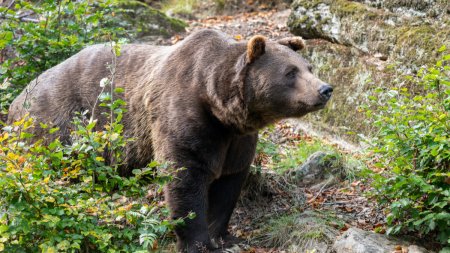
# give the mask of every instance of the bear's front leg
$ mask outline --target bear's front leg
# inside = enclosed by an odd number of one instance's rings
[[[248,175],[250,166],[254,158],[257,140],[257,134],[248,134],[250,135],[237,136],[233,138],[227,151],[227,155],[222,172],[224,175],[212,182],[209,188],[208,217],[210,236],[215,239],[218,243],[225,242],[225,246],[235,244],[238,240],[228,233],[228,224],[240,194],[243,185]]]
[[[172,218],[174,219],[187,217],[190,212],[195,212],[195,219],[190,219],[186,218],[183,225],[178,226],[175,230],[177,238],[177,252],[190,253],[206,252],[210,249],[213,249],[208,231],[207,217],[206,213],[207,209],[208,188],[212,178],[211,174],[202,170],[194,168],[188,168],[178,172],[175,179],[169,184],[166,190],[166,198],[172,213]]]
[[[244,170],[238,173],[221,177],[213,182],[210,187],[209,192],[208,221],[210,234],[218,243],[229,238],[228,227],[229,221],[235,207],[241,191],[241,189],[247,177],[249,169],[245,168]]]

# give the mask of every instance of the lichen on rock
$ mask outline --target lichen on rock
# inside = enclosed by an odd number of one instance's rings
[[[323,80],[327,81],[336,88],[328,107],[316,114],[307,116],[320,124],[330,126],[334,133],[356,132],[366,134],[370,132],[370,126],[363,126],[364,115],[356,109],[367,101],[367,91],[374,87],[391,87],[395,85],[393,75],[413,73],[418,70],[421,66],[434,63],[439,57],[437,49],[444,45],[450,48],[450,2],[443,0],[428,0],[424,1],[412,0],[358,0],[354,1],[344,0],[295,0],[292,5],[292,11],[288,21],[288,26],[291,32],[308,40],[306,50],[300,52],[315,68],[318,76]],[[435,15],[430,12],[441,10]]]

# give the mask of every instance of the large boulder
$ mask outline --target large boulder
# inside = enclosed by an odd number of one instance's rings
[[[348,132],[355,133],[369,134],[373,130],[371,126],[363,124],[366,116],[357,108],[368,103],[367,91],[375,87],[393,87],[399,84],[394,81],[400,74],[414,74],[422,65],[435,63],[442,56],[438,52],[438,48],[445,44],[450,49],[450,2],[446,0],[432,0],[428,1],[414,0],[359,0],[355,1],[343,0],[295,0],[292,5],[292,10],[288,22],[288,27],[293,34],[307,38],[306,49],[300,53],[315,66],[315,73],[322,79],[333,85],[336,91],[325,110],[315,114],[307,116],[306,120],[316,123],[316,127],[323,127],[327,130],[345,136]]]
[[[400,251],[398,252],[419,253],[429,253],[430,251],[418,246],[402,240],[391,238],[385,235],[374,233],[375,232],[366,231],[356,228],[351,228],[348,230],[336,240],[333,247],[336,253],[390,253]]]
[[[445,14],[430,16],[424,15],[411,15],[407,10],[399,11],[409,6],[401,1],[385,1],[390,3],[377,3],[373,1],[367,1],[368,3],[343,0],[336,1],[326,0],[311,1],[307,0],[297,0],[292,5],[293,11],[288,22],[289,29],[295,34],[302,36],[307,39],[319,38],[340,44],[354,47],[365,53],[379,53],[409,62],[425,63],[435,56],[435,50],[450,39],[450,18]],[[437,8],[446,9],[448,5],[443,2],[434,5],[424,4],[411,5],[411,8],[415,7],[422,10]]]
[[[128,36],[131,41],[153,41],[159,37],[169,37],[178,32],[183,32],[187,24],[179,19],[169,17],[160,11],[144,3],[137,1],[129,0],[119,2],[120,11],[114,14],[114,19],[106,26],[115,27],[119,27],[127,31]]]

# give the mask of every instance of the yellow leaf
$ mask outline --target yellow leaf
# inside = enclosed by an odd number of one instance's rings
[[[11,152],[10,151],[7,155],[7,159],[8,158],[11,160],[15,160],[20,156],[18,155],[17,155]]]
[[[242,35],[238,34],[239,35],[235,35],[234,38],[235,40],[239,41],[243,39]]]
[[[49,196],[50,197],[46,197],[45,199],[47,202],[51,202],[51,203],[55,202],[55,199],[54,198]]]
[[[8,132],[4,132],[1,136],[0,134],[0,141],[4,141],[4,140],[8,139],[9,135],[9,133]]]
[[[112,142],[113,141],[114,141],[118,139],[119,135],[118,133],[113,133],[110,138]]]
[[[57,251],[54,247],[50,247],[46,249],[46,253],[57,253]]]
[[[23,172],[28,173],[32,173],[33,172],[33,168],[29,166],[27,166],[23,168]]]
[[[99,161],[102,162],[106,160],[104,158],[99,156],[99,157],[94,158],[97,160],[95,161]]]
[[[33,118],[29,117],[31,118],[29,118],[25,121],[23,127],[24,125],[24,129],[27,129],[33,125]]]

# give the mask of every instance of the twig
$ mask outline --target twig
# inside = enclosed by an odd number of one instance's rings
[[[308,202],[312,202],[322,193],[324,189],[330,182],[330,180],[324,184],[319,191],[313,198],[308,201]]]
[[[56,41],[60,42],[61,36],[61,29],[58,28],[60,28],[61,18],[61,6],[62,0],[58,0],[58,9],[57,24],[56,28],[58,31],[58,40]]]
[[[12,9],[10,8],[14,5],[15,1],[16,0],[12,0],[7,7],[7,9]]]
[[[41,22],[37,19],[32,18],[28,18],[24,17],[25,18],[20,18],[21,21],[30,22],[34,23],[38,23]]]
[[[19,17],[11,15],[0,15],[0,19],[19,19],[21,21],[37,23],[41,22],[39,20],[39,19],[23,17]]]
[[[19,19],[27,17],[33,14],[35,14],[35,12],[31,11],[27,11],[29,12],[25,12],[17,16],[18,19],[19,17]]]

